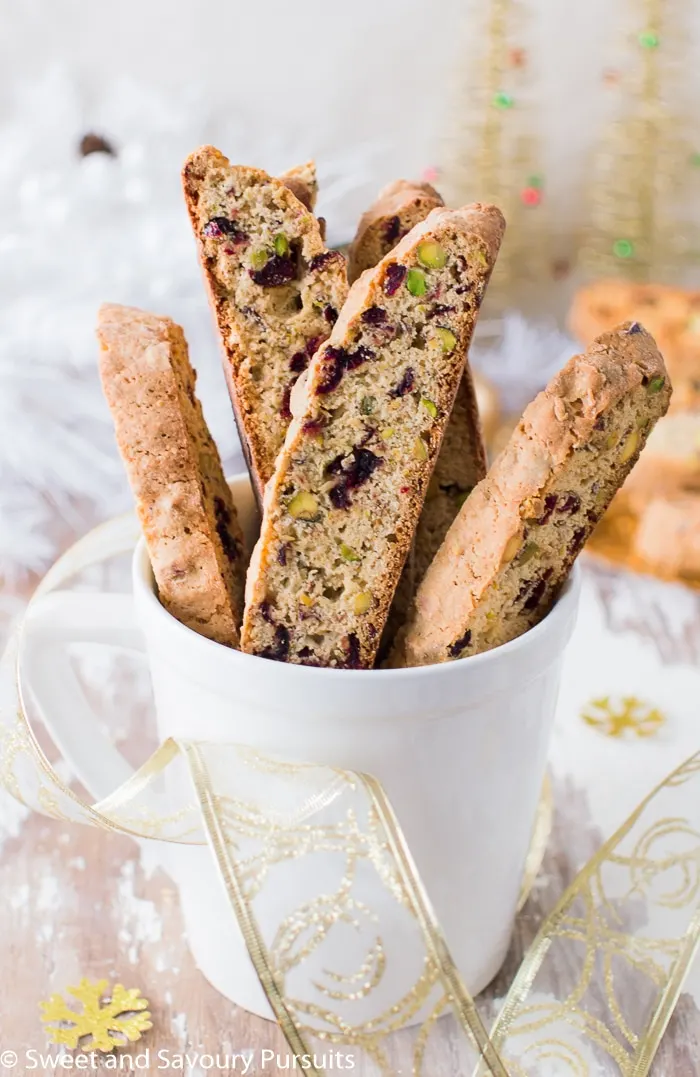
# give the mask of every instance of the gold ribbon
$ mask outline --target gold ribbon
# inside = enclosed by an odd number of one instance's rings
[[[380,784],[372,776],[266,759],[245,746],[165,742],[142,768],[110,797],[94,805],[83,802],[58,776],[36,741],[28,719],[19,663],[24,622],[14,631],[0,665],[0,783],[17,799],[48,816],[170,842],[209,842],[255,970],[293,1054],[309,1057],[308,1073],[322,1074],[324,1047],[344,1048],[368,1059],[379,1072],[391,1074],[410,1057],[413,1074],[433,1073],[435,1041],[448,1035],[459,1072],[506,1077],[616,1073],[629,1077],[647,1074],[700,941],[700,754],[692,757],[656,787],[583,869],[543,924],[524,960],[489,1036],[453,961],[393,810]],[[137,535],[135,519],[125,516],[90,533],[57,562],[39,587],[38,597],[59,586],[78,570],[132,547]],[[269,887],[279,888],[280,872],[292,870],[310,880],[321,851],[338,875],[336,886],[291,909],[272,929],[258,913]],[[396,958],[388,928],[399,917],[405,928],[400,950],[414,947],[417,971],[413,983],[391,985]],[[355,972],[333,970],[330,958],[335,933],[351,927],[364,949]],[[163,774],[181,769],[190,773],[197,799],[165,804],[161,790]],[[369,873],[386,898],[379,912],[363,901]],[[288,810],[272,815],[269,805],[282,802]],[[452,1012],[455,1025],[439,1023],[440,1018]],[[169,788],[187,789],[181,775]]]

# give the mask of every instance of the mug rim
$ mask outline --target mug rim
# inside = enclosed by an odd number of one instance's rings
[[[577,605],[581,581],[581,566],[576,561],[553,607],[539,623],[518,637],[487,651],[446,662],[427,665],[386,669],[356,670],[306,666],[298,663],[275,662],[276,675],[285,676],[295,680],[315,678],[318,683],[329,678],[338,687],[342,678],[356,684],[359,677],[366,678],[370,673],[375,683],[411,679],[417,680],[430,676],[435,677],[464,676],[468,670],[475,672],[491,664],[506,661],[518,652],[536,648],[544,635],[557,633],[574,613]],[[162,605],[155,591],[155,580],[144,537],[141,536],[134,550],[132,561],[132,576],[134,595],[144,602],[147,610],[162,622],[164,629],[169,633],[173,633],[183,646],[188,644],[213,661],[218,653],[221,660],[253,675],[262,672],[259,663],[272,661],[257,655],[249,654],[210,639],[181,623]]]

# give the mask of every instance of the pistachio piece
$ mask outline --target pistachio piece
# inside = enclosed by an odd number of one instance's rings
[[[366,396],[361,399],[360,410],[361,414],[368,415],[372,413],[376,405],[376,398],[372,396]]]
[[[354,549],[345,543],[343,541],[340,546],[340,552],[343,559],[349,562],[357,562],[361,560],[360,557]]]
[[[609,450],[615,447],[619,440],[619,434],[613,430],[608,436],[605,442],[605,448]]]
[[[437,407],[434,402],[427,398],[421,398],[420,404],[425,408],[428,413],[433,419],[437,417],[438,411]]]
[[[650,394],[654,394],[659,392],[663,387],[665,383],[665,378],[662,376],[658,376],[653,378],[652,378],[648,385],[647,390]]]
[[[441,343],[442,349],[445,353],[451,353],[455,348],[457,343],[457,339],[454,333],[449,329],[442,327],[437,327],[436,333]]]
[[[620,454],[620,462],[623,463],[629,460],[635,453],[639,446],[640,438],[638,430],[633,430],[626,438]]]
[[[511,562],[520,549],[521,543],[521,539],[520,534],[514,534],[507,542],[502,555],[502,563],[507,563]]]
[[[276,235],[274,241],[274,247],[276,254],[281,256],[287,254],[289,250],[289,243],[287,237],[281,233]]]
[[[310,492],[301,490],[291,500],[288,506],[288,510],[291,516],[295,518],[310,521],[314,521],[318,519],[319,511],[319,505],[317,500]]]
[[[420,269],[416,268],[412,268],[408,272],[406,280],[406,284],[409,291],[412,295],[418,297],[424,295],[427,290],[427,284],[424,272]]]
[[[309,607],[313,606],[314,602],[312,597],[305,593],[301,593],[299,596],[299,600],[304,606]]]
[[[530,561],[538,552],[540,550],[536,542],[527,542],[523,548],[522,552],[519,557],[519,564],[523,565]]]
[[[474,262],[483,267],[488,265],[487,258],[484,252],[480,250],[476,250],[472,255]]]
[[[360,615],[368,611],[372,602],[372,596],[370,592],[360,592],[353,598],[353,611],[356,615]]]
[[[425,241],[418,246],[417,253],[417,257],[422,264],[429,268],[443,268],[447,260],[447,253],[444,248],[434,241]]]
[[[413,448],[413,455],[416,460],[423,462],[428,459],[428,449],[423,439],[419,437],[415,440]]]
[[[380,432],[380,438],[385,441],[390,440],[395,433],[395,428],[388,427]]]
[[[267,251],[260,249],[251,252],[250,258],[250,264],[253,270],[259,271],[264,268],[268,260],[268,255]]]

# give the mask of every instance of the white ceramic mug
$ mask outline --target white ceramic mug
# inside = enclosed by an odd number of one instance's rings
[[[182,626],[159,603],[145,546],[141,540],[133,557],[133,596],[57,593],[38,603],[30,622],[27,677],[40,711],[74,771],[95,797],[105,797],[131,774],[129,765],[105,739],[56,650],[70,641],[98,641],[139,647],[143,633],[150,662],[160,737],[243,743],[275,756],[367,772],[381,780],[397,814],[455,960],[470,991],[476,995],[498,972],[507,948],[546,767],[549,736],[555,709],[563,653],[576,617],[580,571],[575,568],[556,605],[538,626],[514,641],[486,653],[432,667],[379,671],[328,670],[273,662],[223,647]],[[189,942],[201,972],[226,996],[250,1012],[271,1017],[207,848],[172,846],[168,866],[179,888]],[[258,521],[247,475],[231,481],[234,497],[247,534],[253,535]],[[271,906],[267,911],[274,925],[277,912]]]

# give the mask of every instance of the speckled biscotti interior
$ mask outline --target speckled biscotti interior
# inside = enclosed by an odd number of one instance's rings
[[[224,352],[224,368],[242,442],[258,497],[271,474],[291,416],[289,404],[292,387],[316,350],[328,336],[348,293],[344,255],[325,248],[318,221],[284,182],[256,169],[233,165],[214,147],[202,147],[189,157],[183,169],[184,191]],[[308,191],[309,177],[301,178]]]
[[[489,650],[519,636],[541,620],[553,604],[578,552],[636,461],[653,426],[669,407],[671,387],[662,357],[651,335],[637,322],[627,323],[601,335],[584,354],[573,357],[528,407],[507,446],[466,501],[420,585],[404,637],[395,648],[393,665],[421,665],[438,663]]]
[[[168,318],[107,303],[100,308],[97,333],[101,347],[100,368],[104,392],[114,420],[117,440],[135,499],[161,601],[178,620],[204,636],[230,646],[238,646],[243,604],[245,563],[242,534],[218,454],[195,393],[195,379],[182,329]]]
[[[395,592],[381,643],[380,654],[385,654],[405,620],[419,584],[465,498],[486,473],[486,457],[473,377],[467,361],[414,538]],[[435,208],[443,205],[441,196],[431,185],[399,180],[386,187],[361,219],[356,236],[349,250],[349,275],[351,282],[363,271],[374,266],[392,250],[400,239]]]
[[[462,374],[478,306],[496,258],[505,224],[498,208],[476,204],[461,210],[434,209],[374,270],[367,271],[353,287],[329,341],[317,352],[293,402],[294,418],[266,493],[262,529],[248,575],[242,648],[251,653],[283,661],[349,668],[370,668],[374,662],[384,623],[413,535]]]
[[[399,180],[391,183],[382,190],[374,203],[361,217],[356,234],[348,249],[348,277],[352,284],[367,268],[372,268],[395,247],[400,240],[433,209],[444,205],[442,197],[430,184]]]

